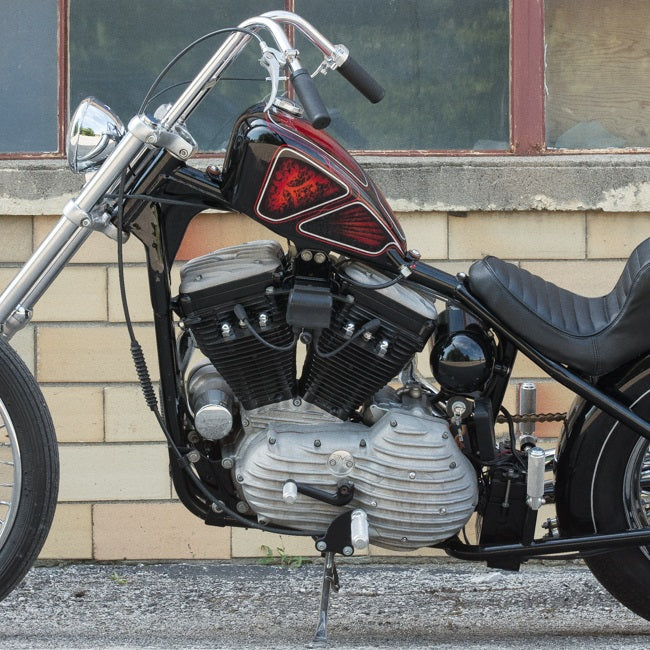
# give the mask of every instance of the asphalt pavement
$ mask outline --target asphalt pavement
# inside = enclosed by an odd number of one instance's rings
[[[288,649],[308,647],[315,629],[322,571],[320,561],[297,568],[234,562],[155,564],[88,564],[33,568],[23,583],[0,604],[0,648],[134,649]],[[355,560],[338,563],[342,589],[331,597],[328,648],[365,650],[371,648],[492,648],[525,650],[535,648],[650,648],[650,623],[636,616],[614,601],[598,584],[582,563],[528,563],[516,574],[475,565],[438,559],[381,564]]]

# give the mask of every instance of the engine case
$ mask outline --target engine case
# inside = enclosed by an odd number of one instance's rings
[[[367,513],[371,543],[390,549],[409,550],[431,545],[453,536],[467,523],[477,504],[478,494],[476,474],[471,464],[457,446],[445,420],[403,410],[391,410],[372,427],[357,423],[323,423],[319,425],[298,425],[287,422],[272,424],[255,434],[244,437],[234,454],[233,480],[253,512],[271,523],[298,529],[324,530],[344,509],[300,494],[291,506],[283,501],[283,486],[290,479],[334,494],[340,482],[351,481],[355,487],[354,499],[345,508],[361,508]]]

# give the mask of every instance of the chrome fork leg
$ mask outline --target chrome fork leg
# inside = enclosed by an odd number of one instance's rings
[[[313,640],[315,644],[324,645],[327,643],[327,621],[330,591],[332,589],[337,593],[340,586],[335,561],[334,552],[326,552],[324,556],[324,569],[318,622],[315,636]]]
[[[4,339],[8,340],[29,321],[34,305],[58,275],[62,269],[91,233],[92,229],[75,224],[63,216],[55,227],[0,296],[0,334]]]

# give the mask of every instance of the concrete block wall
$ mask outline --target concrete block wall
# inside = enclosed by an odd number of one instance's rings
[[[44,559],[212,559],[266,555],[265,546],[294,555],[315,555],[311,540],[242,530],[207,527],[176,501],[168,473],[166,445],[140,394],[130,355],[119,295],[114,241],[94,233],[36,308],[33,322],[12,341],[39,381],[52,412],[60,445],[61,465],[60,501],[52,531],[40,557]],[[465,209],[449,199],[447,209],[434,209],[389,197],[407,233],[409,245],[420,249],[424,259],[451,273],[467,270],[472,261],[488,252],[506,258],[567,288],[588,295],[601,295],[611,289],[632,249],[650,233],[650,213],[635,207],[619,212],[565,205],[534,209]],[[6,285],[59,217],[16,213],[0,218],[0,286]],[[185,259],[237,242],[270,237],[270,232],[241,215],[202,215],[194,221],[179,256]],[[135,239],[125,246],[126,273],[131,312],[153,376],[157,376],[144,256],[141,245]],[[506,405],[514,412],[516,384],[531,379],[538,382],[538,412],[566,411],[573,396],[544,375],[525,358],[518,359]],[[543,424],[537,430],[552,445],[558,432],[558,424]],[[391,554],[383,549],[370,548],[370,555]]]

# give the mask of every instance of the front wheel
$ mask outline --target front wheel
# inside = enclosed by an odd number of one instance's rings
[[[42,394],[32,375],[12,348],[0,340],[0,600],[6,596],[22,579],[35,561],[47,537],[54,513],[58,488],[58,452],[53,424]]]

